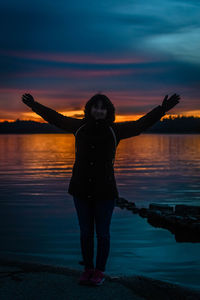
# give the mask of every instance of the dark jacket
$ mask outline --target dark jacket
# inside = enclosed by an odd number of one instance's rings
[[[116,149],[120,141],[120,140],[139,135],[141,133],[158,121],[165,113],[160,105],[156,107],[148,113],[139,119],[135,121],[115,122],[110,124],[105,120],[97,120],[91,119],[87,122],[85,118],[81,119],[78,119],[65,116],[35,101],[31,106],[32,110],[41,116],[45,120],[51,124],[56,126],[75,136],[75,161],[72,171],[72,175],[68,189],[68,193],[75,196],[94,201],[94,199],[111,199],[120,197],[118,191],[114,174],[114,164]]]

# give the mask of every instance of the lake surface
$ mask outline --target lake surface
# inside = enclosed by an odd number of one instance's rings
[[[59,265],[82,270],[83,266],[77,264],[81,259],[79,226],[72,196],[67,193],[68,186],[74,161],[75,140],[72,134],[9,134],[0,136],[0,235],[1,239],[0,256],[15,259]],[[139,207],[148,207],[149,203],[184,204],[200,205],[200,135],[156,134],[142,134],[133,138],[122,140],[118,146],[115,163],[115,174],[120,196],[134,202]],[[115,207],[111,223],[111,247],[105,273],[112,275],[142,275],[196,288],[200,288],[200,243],[177,243],[173,235],[165,229],[155,228],[148,224],[146,220],[131,212]]]

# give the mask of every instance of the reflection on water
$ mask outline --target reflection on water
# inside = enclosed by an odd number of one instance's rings
[[[37,261],[53,263],[81,269],[77,263],[80,259],[79,231],[78,222],[72,198],[67,192],[74,160],[74,136],[70,134],[32,134],[16,135],[0,135],[0,186],[1,190],[0,207],[0,215],[1,255],[5,254],[25,258],[29,261]],[[118,147],[115,163],[115,174],[120,196],[135,202],[138,207],[147,207],[150,202],[168,203],[172,205],[180,203],[200,205],[200,135],[171,135],[143,134],[139,136],[121,141]],[[164,229],[151,227],[145,220],[138,216],[116,207],[114,211],[111,228],[111,250],[107,266],[107,273],[114,274],[140,274],[196,287],[200,285],[199,261],[200,245],[191,243],[176,243],[172,234]]]
[[[29,178],[40,179],[38,178],[61,177],[69,177],[70,175],[74,157],[74,141],[72,135],[46,134],[27,135],[1,135],[0,146],[0,157],[2,158],[0,162],[0,172],[6,179],[6,174],[10,178],[11,175],[25,177],[27,174]]]

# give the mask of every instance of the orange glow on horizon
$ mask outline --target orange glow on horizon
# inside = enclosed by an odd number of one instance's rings
[[[4,122],[6,121],[11,122],[15,122],[17,119],[22,121],[34,121],[42,123],[46,123],[48,121],[46,121],[41,117],[34,112],[22,112],[20,115],[18,112],[16,119],[1,118],[0,121],[0,122]],[[115,117],[115,122],[134,121],[140,118],[146,114],[144,113],[145,114],[137,115],[122,115],[116,114]],[[191,111],[185,112],[182,114],[171,114],[169,115],[167,114],[161,118],[161,120],[165,118],[175,118],[185,116],[190,117],[188,116],[195,117],[199,117],[200,119],[200,111],[196,111],[198,110],[194,111]],[[72,111],[66,111],[60,112],[61,114],[65,116],[72,117],[79,119],[82,119],[84,116],[84,111],[82,110],[74,110]]]
[[[0,119],[0,122],[6,122],[4,121],[10,122],[14,122],[16,120],[10,119]]]
[[[22,115],[19,119],[19,116],[18,119],[23,120],[29,120],[43,123],[47,122],[45,120],[34,112],[24,112],[26,113],[22,113]],[[115,117],[115,122],[132,121],[136,120],[143,116],[145,114],[137,115],[120,115],[116,114]],[[81,110],[77,110],[75,111],[67,111],[60,112],[61,114],[65,116],[72,117],[79,119],[82,119],[84,116],[84,112]],[[11,120],[14,121],[16,120]]]

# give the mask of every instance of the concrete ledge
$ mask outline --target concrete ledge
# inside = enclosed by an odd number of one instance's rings
[[[98,287],[88,286],[80,286],[77,282],[82,271],[79,271],[63,267],[59,267],[25,262],[0,259],[0,300],[23,300],[27,299],[32,300],[49,299],[53,300],[80,299],[101,300],[112,299],[121,300],[122,298],[128,300],[130,299],[135,300],[147,299],[152,300],[170,300],[174,299],[187,300],[196,300],[200,299],[200,291],[198,291],[174,284],[141,276],[115,276],[111,277],[105,274],[106,279],[103,285]]]

